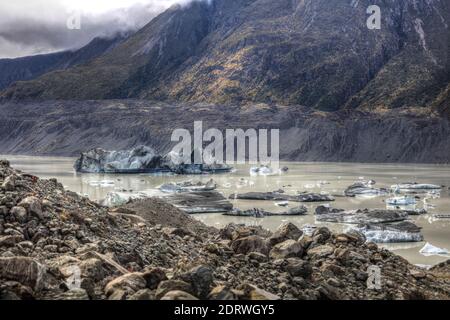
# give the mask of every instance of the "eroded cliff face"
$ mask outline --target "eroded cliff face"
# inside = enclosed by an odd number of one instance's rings
[[[216,0],[196,2],[188,6],[174,6],[156,18],[118,47],[89,63],[63,71],[47,74],[35,81],[20,83],[8,89],[1,97],[6,100],[41,99],[79,99],[138,98],[167,101],[222,103],[277,103],[285,105],[303,105],[323,111],[334,111],[346,108],[369,110],[406,107],[429,107],[449,84],[450,3],[444,0],[400,0],[396,1],[368,0]],[[369,5],[380,5],[382,17],[381,30],[369,30],[366,25],[368,15],[366,11]]]
[[[107,101],[35,103],[31,104],[9,104],[0,106],[0,153],[5,153],[74,156],[85,150],[98,147],[109,149],[129,149],[135,146],[146,145],[153,147],[159,152],[168,152],[173,145],[170,140],[173,129],[185,128],[192,132],[194,121],[202,121],[205,129],[212,127],[220,129],[280,128],[280,152],[282,160],[317,161],[397,162],[408,163],[418,162],[429,163],[450,163],[450,123],[441,117],[420,109],[414,110],[400,109],[393,112],[388,111],[381,113],[349,111],[332,113],[318,112],[299,106],[282,106],[258,104],[244,106],[201,104],[172,104],[135,100]]]

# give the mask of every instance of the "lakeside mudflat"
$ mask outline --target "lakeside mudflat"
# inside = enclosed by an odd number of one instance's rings
[[[405,258],[413,264],[433,265],[448,259],[445,255],[425,256],[418,252],[428,242],[437,247],[450,249],[450,219],[435,220],[433,214],[450,214],[450,199],[448,187],[450,183],[450,165],[374,164],[326,163],[282,163],[290,168],[286,174],[267,176],[251,176],[248,165],[237,166],[235,171],[228,174],[196,176],[162,175],[147,175],[75,174],[72,167],[74,158],[14,156],[0,156],[0,157],[10,160],[13,167],[36,175],[42,178],[56,178],[68,189],[88,196],[93,200],[102,200],[110,191],[121,190],[145,191],[151,194],[159,186],[165,183],[190,180],[206,182],[212,178],[216,181],[219,190],[227,197],[235,193],[254,192],[268,192],[281,189],[290,194],[304,191],[334,194],[341,194],[345,188],[362,178],[375,180],[377,188],[388,187],[394,184],[405,182],[431,183],[444,186],[438,198],[427,200],[427,204],[420,199],[414,208],[420,209],[426,206],[428,214],[411,217],[412,221],[422,229],[424,242],[390,244],[380,245]],[[314,209],[323,203],[307,203],[308,214],[304,216],[254,218],[225,216],[219,213],[193,215],[194,217],[208,225],[220,228],[232,222],[261,226],[273,231],[283,222],[289,221],[300,227],[306,224],[315,224]],[[371,197],[338,197],[330,206],[347,210],[356,209],[386,209],[385,201],[390,195]],[[260,208],[272,212],[280,212],[286,209],[278,206],[272,201],[231,200],[234,206],[240,209]],[[325,223],[318,223],[338,232],[345,231],[346,225]]]

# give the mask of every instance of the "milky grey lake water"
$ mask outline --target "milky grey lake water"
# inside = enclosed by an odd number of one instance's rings
[[[448,186],[450,186],[450,165],[370,164],[340,163],[282,163],[290,168],[287,173],[270,176],[250,176],[250,165],[235,165],[235,171],[229,174],[194,176],[160,175],[137,174],[132,175],[90,174],[76,174],[73,169],[74,158],[15,156],[0,156],[1,159],[8,159],[15,168],[34,174],[42,178],[57,178],[68,189],[88,196],[93,200],[101,200],[110,192],[121,189],[151,192],[164,183],[185,181],[189,180],[206,182],[212,178],[217,182],[219,191],[227,197],[233,194],[252,191],[271,191],[283,189],[289,194],[295,194],[302,191],[325,192],[332,194],[342,194],[344,189],[356,181],[363,179],[372,179],[376,181],[376,187],[389,187],[394,184],[405,182],[430,183],[445,186],[442,190],[439,198],[428,201],[432,206],[428,208],[428,214],[410,217],[422,229],[425,242],[382,245],[404,257],[414,264],[431,265],[447,260],[450,256],[425,256],[418,252],[427,242],[435,246],[450,250],[450,219],[433,219],[433,214],[450,214],[450,198]],[[259,225],[272,230],[276,229],[282,222],[289,221],[300,227],[306,224],[315,224],[314,211],[317,206],[324,203],[306,204],[309,209],[308,215],[295,217],[279,217],[251,218],[224,216],[220,214],[203,214],[194,216],[206,224],[220,228],[231,222]],[[345,209],[386,208],[385,197],[357,197],[353,198],[337,197],[335,202],[329,204],[334,207]],[[254,201],[232,200],[234,206],[241,209],[260,208],[270,211],[277,212],[286,210],[275,205],[274,201]],[[338,231],[346,230],[346,225],[317,223]],[[416,207],[421,209],[425,203],[420,200]]]

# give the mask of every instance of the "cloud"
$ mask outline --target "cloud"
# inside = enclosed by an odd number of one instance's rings
[[[137,29],[143,26],[159,13],[178,1],[174,0],[82,0],[78,1],[56,0],[16,0],[12,2],[3,0],[0,4],[0,58],[8,58],[78,48],[86,44],[96,36],[107,36],[120,31],[127,31]],[[76,13],[80,15],[81,30],[70,30],[67,26],[67,20]]]

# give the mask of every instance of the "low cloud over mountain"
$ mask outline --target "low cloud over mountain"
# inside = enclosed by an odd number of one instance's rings
[[[97,36],[106,36],[121,31],[126,31],[138,29],[147,23],[157,14],[178,1],[174,0],[146,0],[80,1],[72,2],[64,0],[37,0],[33,1],[23,0],[17,0],[13,2],[1,1],[0,6],[0,58],[9,58],[76,48],[81,47]],[[79,12],[81,16],[81,30],[71,30],[67,28],[67,21],[75,12]]]

